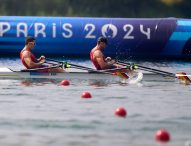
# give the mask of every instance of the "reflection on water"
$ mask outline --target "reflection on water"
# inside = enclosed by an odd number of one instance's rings
[[[51,79],[22,79],[21,81],[20,79],[21,85],[29,87],[27,86],[43,86],[49,84],[58,84],[61,82],[59,80]]]
[[[110,85],[112,83],[107,82],[109,81],[99,80],[100,81],[96,80],[91,80],[90,82],[89,80],[89,85],[95,87],[105,87]]]
[[[21,85],[26,86],[42,86],[50,84],[60,85],[60,82],[63,80],[57,79],[22,79],[20,80],[21,84]],[[86,79],[88,80],[81,79],[83,80],[79,79],[73,79],[69,80],[69,82],[75,84],[76,86],[81,85],[87,85],[88,82],[88,85],[96,87],[102,87],[106,86],[105,87],[116,83],[108,81],[109,80],[94,80]],[[116,84],[122,84],[120,82]],[[124,84],[126,84],[125,82]]]
[[[111,85],[112,84],[116,84],[123,85],[123,86],[127,85],[127,83],[115,82],[111,82],[107,80],[92,80],[88,79],[90,80],[78,79],[72,79],[68,81],[70,82],[70,84],[77,86],[89,85],[93,87],[106,87]],[[28,87],[33,86],[44,86],[50,84],[61,86],[60,84],[62,80],[58,79],[22,79],[20,80],[19,80],[22,86]]]

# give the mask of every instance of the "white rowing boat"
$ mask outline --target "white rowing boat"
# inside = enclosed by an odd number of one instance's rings
[[[127,79],[123,79],[120,77],[119,76],[106,73],[94,72],[90,72],[82,70],[72,70],[70,69],[63,73],[48,73],[32,71],[28,71],[26,72],[13,70],[9,68],[0,68],[0,79],[27,79],[31,78],[31,79],[35,78],[42,79],[46,78],[51,79],[71,79],[90,80],[100,80],[120,82],[126,80],[127,80],[128,83],[136,83],[142,81],[140,80],[149,81],[173,81],[176,79],[174,78],[158,74],[152,73],[147,73],[137,72],[137,73],[132,75],[130,74],[127,75],[131,78]]]

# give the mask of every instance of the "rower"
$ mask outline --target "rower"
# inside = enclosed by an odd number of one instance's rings
[[[64,72],[64,70],[60,67],[54,68],[50,68],[54,65],[47,65],[43,64],[46,62],[45,56],[41,56],[38,60],[32,52],[32,50],[35,46],[35,38],[30,36],[28,36],[25,41],[25,45],[24,47],[20,53],[20,58],[22,62],[22,64],[28,69],[43,68],[47,68],[49,69],[39,70],[39,72]]]
[[[106,49],[107,43],[108,43],[107,38],[103,37],[99,37],[97,41],[97,45],[91,50],[90,54],[90,58],[92,62],[96,68],[98,70],[102,70],[107,69],[116,68],[117,66],[113,64],[115,63],[113,59],[112,61],[110,57],[108,57],[106,58],[103,53],[104,52],[102,52],[105,47]]]
[[[117,64],[115,60],[111,59],[111,57],[105,57],[103,53],[104,48],[106,48],[106,47],[108,43],[108,42],[107,38],[103,37],[99,37],[97,41],[97,45],[91,50],[90,54],[90,58],[92,62],[98,71],[99,70],[114,69],[125,68],[125,66],[120,66],[122,65]],[[132,70],[128,69],[124,69],[123,71],[121,70],[120,72],[133,72]]]

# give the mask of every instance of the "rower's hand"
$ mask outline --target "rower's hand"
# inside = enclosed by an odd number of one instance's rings
[[[42,55],[40,58],[40,62],[42,60],[45,60],[45,56]]]
[[[107,57],[105,60],[106,62],[110,62],[112,60],[111,57]]]
[[[108,57],[104,60],[109,64],[111,64],[111,65],[116,63],[117,62],[113,59],[110,58],[112,57]]]

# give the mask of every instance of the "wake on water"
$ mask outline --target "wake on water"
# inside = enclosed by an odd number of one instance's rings
[[[140,82],[141,80],[142,82],[143,77],[143,73],[141,72],[136,72],[132,74],[126,74],[130,77],[127,79],[123,79],[122,78],[121,83],[133,84],[136,84]]]

